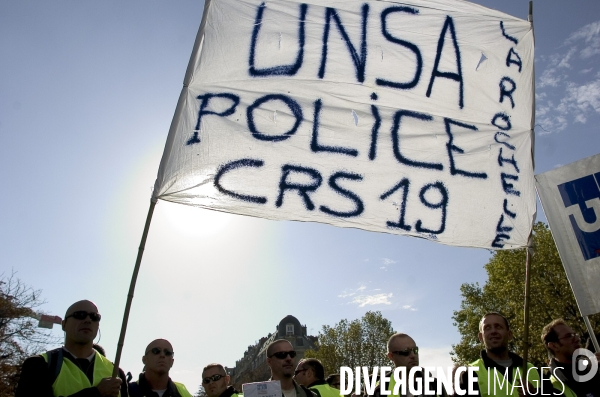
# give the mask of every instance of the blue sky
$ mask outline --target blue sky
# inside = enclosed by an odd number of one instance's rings
[[[96,301],[103,315],[101,343],[114,358],[129,283],[159,162],[203,9],[203,1],[0,1],[0,5],[0,170],[4,187],[0,199],[0,273],[9,274],[14,270],[22,281],[43,291],[45,312],[62,316],[69,305],[80,298]],[[322,325],[361,317],[367,310],[380,310],[393,324],[395,330],[410,333],[422,349],[422,365],[448,365],[450,345],[460,340],[450,316],[460,305],[460,284],[486,281],[483,266],[491,256],[487,250],[450,247],[418,239],[301,222],[269,221],[159,202],[154,216],[135,295],[121,366],[135,374],[142,370],[141,356],[148,341],[162,336],[172,341],[177,356],[171,376],[196,391],[202,366],[213,361],[233,366],[249,345],[273,330],[282,317],[292,313],[316,336]],[[600,109],[600,4],[597,0],[559,1],[544,0],[533,4],[536,42],[536,174],[598,153]],[[526,19],[529,2],[521,0],[481,1],[477,3]],[[537,219],[546,220],[540,208]]]

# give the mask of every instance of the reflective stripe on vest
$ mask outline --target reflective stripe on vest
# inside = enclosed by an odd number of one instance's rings
[[[477,367],[476,373],[477,372],[479,391],[482,397],[490,396],[519,397],[519,392],[522,388],[515,386],[515,387],[508,381],[508,377],[504,377],[505,374],[493,368],[493,372],[489,373],[482,359],[480,359],[468,365],[473,367]],[[534,385],[539,384],[540,380],[538,371],[531,363],[527,363],[528,371],[526,380]],[[515,379],[517,369],[521,374],[521,368],[513,368],[513,379]],[[489,376],[489,380],[494,384],[488,384],[488,374]]]
[[[82,372],[78,366],[66,357],[63,361],[58,376],[52,386],[54,396],[67,396],[78,392],[84,389],[97,386],[103,378],[107,378],[112,376],[113,364],[96,351],[94,362],[93,383],[91,384],[86,374]],[[41,355],[48,363],[48,355],[45,353]]]
[[[336,389],[332,387],[327,384],[322,384],[318,385],[310,386],[309,390],[316,390],[321,397],[340,397],[340,393],[339,389]]]

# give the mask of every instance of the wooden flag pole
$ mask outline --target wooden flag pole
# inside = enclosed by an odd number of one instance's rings
[[[526,249],[525,289],[524,304],[524,330],[522,350],[523,350],[523,358],[522,379],[526,379],[527,374],[527,370],[529,343],[529,320],[530,298],[530,286],[531,264],[531,255],[533,239],[533,233],[531,233],[528,240],[528,245]],[[532,80],[532,107],[531,130],[532,138],[534,138],[535,114],[535,75]],[[533,1],[529,1],[528,21],[531,23],[531,27],[533,31]],[[533,145],[532,147],[532,158],[533,156]],[[525,383],[523,386],[527,386]]]
[[[129,314],[134,293],[137,278],[154,209],[159,198],[154,195],[160,193],[160,185],[163,179],[164,173],[163,169],[167,163],[173,142],[174,136],[179,125],[180,118],[187,100],[188,88],[194,73],[197,59],[199,56],[200,48],[203,41],[203,34],[206,23],[207,14],[211,4],[211,0],[205,0],[202,20],[198,30],[186,72],[182,88],[171,124],[164,151],[159,168],[150,205],[133,273],[131,281],[119,339],[114,364],[112,376],[115,379],[118,375],[119,367],[128,321]]]
[[[529,323],[530,289],[531,258],[531,246],[526,247],[526,261],[525,284],[524,312],[524,325],[523,348],[523,360],[522,379],[526,379],[527,369],[528,356],[529,342]],[[532,235],[530,235],[529,244],[530,245],[532,241]]]
[[[120,360],[122,352],[128,321],[131,306],[138,274],[140,267],[148,233],[153,213],[157,202],[157,198],[152,198],[151,201],[144,228],[132,277],[127,298],[120,335],[117,348],[112,376],[114,379],[118,376]]]

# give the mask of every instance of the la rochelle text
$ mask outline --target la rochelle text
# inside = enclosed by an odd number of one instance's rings
[[[349,395],[353,393],[360,395],[363,386],[367,395],[373,395],[379,386],[381,395],[405,396],[408,392],[413,395],[441,396],[443,388],[446,392],[454,391],[454,395],[464,396],[469,395],[480,395],[475,386],[478,382],[477,367],[447,367],[446,371],[441,367],[413,367],[407,372],[406,367],[398,367],[394,369],[390,367],[375,367],[371,370],[367,367],[357,367],[353,370],[349,367],[340,367],[340,395]],[[503,373],[494,369],[487,371],[487,395],[495,395],[499,392],[508,393],[512,396],[515,389],[520,390],[525,394],[536,396],[543,396],[560,395],[564,393],[565,386],[555,374],[561,385],[561,391],[544,389],[543,382],[539,380],[537,376],[529,376],[532,370],[537,371],[537,367],[530,367],[525,375],[525,380],[521,375],[521,369],[516,369],[513,383],[509,382],[509,367]],[[460,380],[462,373],[466,373],[467,381],[466,388],[462,388]],[[527,384],[533,386],[528,392],[524,389]],[[544,369],[551,369],[547,367],[542,367],[540,373],[544,373]],[[433,377],[432,373],[435,369],[437,378]],[[414,381],[421,376],[423,381]],[[388,387],[393,382],[393,388]]]

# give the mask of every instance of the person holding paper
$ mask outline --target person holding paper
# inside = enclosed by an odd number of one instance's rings
[[[581,341],[578,335],[574,333],[572,328],[566,324],[563,319],[557,319],[543,327],[541,338],[551,358],[550,362],[550,366],[552,374],[550,378],[555,389],[562,390],[564,386],[564,395],[567,397],[600,397],[600,379],[599,364],[595,370],[595,374],[590,374],[590,379],[586,380],[581,379],[580,375],[584,375],[593,370],[593,366],[584,373],[578,374],[574,372],[573,357],[576,350],[582,348]],[[586,360],[589,366],[594,356],[589,352],[589,356]],[[596,361],[600,360],[600,353],[595,353]],[[583,364],[582,368],[588,366]]]
[[[189,392],[183,384],[172,381],[169,376],[169,372],[174,363],[174,351],[170,342],[164,339],[156,339],[147,346],[142,361],[144,364],[144,372],[139,375],[138,381],[129,383],[129,396],[134,397],[192,397]]]
[[[232,386],[228,386],[230,381],[230,377],[227,373],[223,365],[215,363],[209,364],[203,369],[202,376],[202,385],[206,393],[207,397],[242,397],[243,395]]]
[[[300,385],[294,381],[295,363],[296,352],[290,342],[284,339],[279,339],[271,343],[267,348],[267,364],[271,371],[271,380],[276,380],[280,381],[283,397],[317,397],[316,394],[304,386]]]
[[[307,387],[319,397],[340,397],[340,390],[332,387],[325,381],[325,374],[323,365],[318,359],[312,358],[300,360],[296,369],[294,378],[297,383]]]

